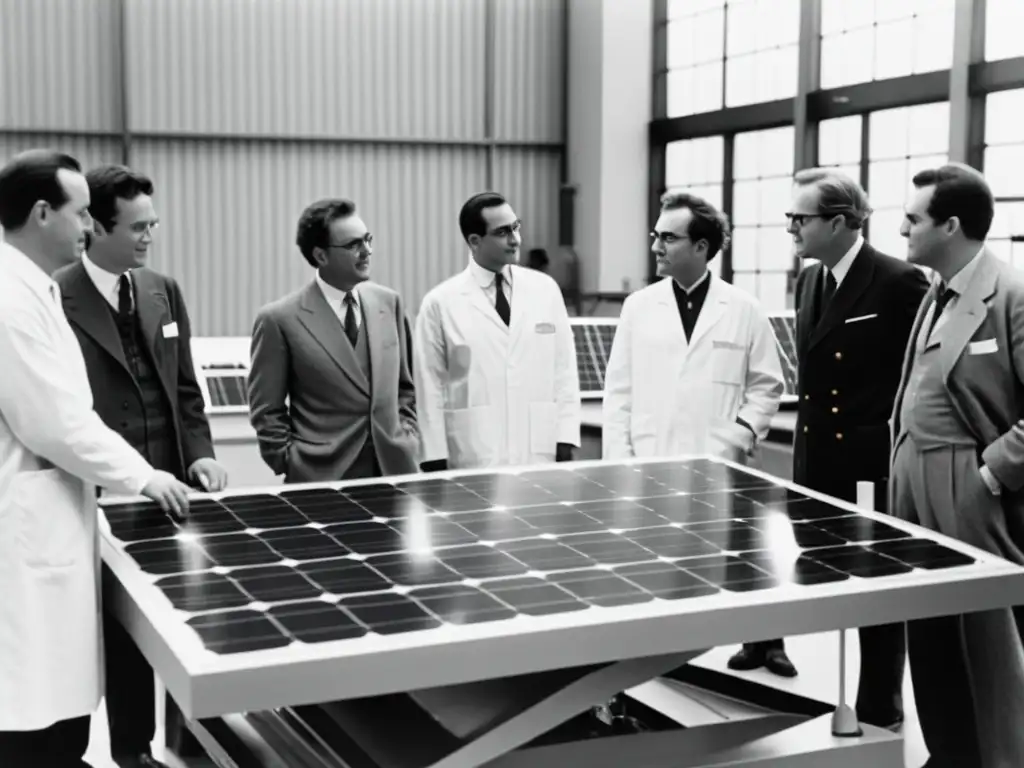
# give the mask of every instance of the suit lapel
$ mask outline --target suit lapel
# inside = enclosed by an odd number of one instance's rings
[[[383,325],[386,317],[386,308],[377,299],[376,295],[369,290],[360,294],[367,341],[370,359],[370,376],[375,378],[375,372],[382,370],[381,365],[381,347],[377,340],[385,337]],[[376,388],[372,386],[373,382],[369,382],[371,391],[371,397]]]
[[[948,382],[951,371],[961,356],[966,345],[984,321],[987,314],[986,301],[995,293],[998,276],[998,265],[993,256],[986,250],[982,255],[974,273],[963,294],[957,301],[941,330],[940,349],[939,353],[944,382]]]
[[[800,283],[799,311],[796,318],[797,329],[797,362],[806,359],[806,354],[814,328],[814,321],[817,314],[818,302],[817,290],[820,284],[823,267],[819,262],[807,268]]]
[[[353,349],[337,317],[314,280],[307,287],[302,295],[300,303],[300,321],[336,364],[358,389],[368,396],[371,395],[369,382],[357,360]]]
[[[929,308],[934,302],[937,294],[938,284],[933,282],[923,299],[919,307],[906,345],[899,383],[895,398],[891,421],[891,444],[894,445],[899,433],[899,415],[902,405],[902,401],[916,354],[918,340],[925,317]]]
[[[812,348],[822,340],[835,328],[843,323],[853,305],[869,286],[874,275],[874,262],[866,243],[860,250],[854,260],[849,271],[838,288],[824,315],[811,333],[808,349]],[[821,298],[815,297],[815,306]],[[822,279],[819,272],[818,279]],[[819,287],[816,281],[815,288]]]
[[[729,300],[718,278],[709,273],[708,278],[710,282],[704,304],[697,318],[689,343],[691,348],[719,322],[725,313]],[[675,299],[674,295],[670,298]]]
[[[68,282],[61,292],[65,313],[69,321],[76,325],[100,347],[109,354],[127,371],[128,366],[109,303],[99,292],[88,275],[83,264],[79,261],[68,272]]]
[[[151,279],[152,274],[142,270],[132,270],[131,275],[136,310],[143,342],[149,352],[160,381],[170,402],[175,402],[170,396],[176,383],[169,378],[177,372],[167,370],[164,364],[163,345],[168,342],[163,339],[163,323],[170,315],[169,300],[161,285]]]

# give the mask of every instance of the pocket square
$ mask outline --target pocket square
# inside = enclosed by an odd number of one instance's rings
[[[990,354],[998,352],[998,344],[995,338],[983,340],[974,342],[970,342],[968,349],[969,354],[973,355]]]
[[[165,339],[177,338],[179,334],[178,326],[176,322],[172,322],[162,327],[162,334]]]
[[[848,324],[876,318],[878,317],[878,313],[871,314],[849,318],[845,320],[845,323]]]

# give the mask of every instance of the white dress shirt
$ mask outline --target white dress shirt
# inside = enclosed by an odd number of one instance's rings
[[[836,281],[836,286],[837,290],[848,273],[864,243],[864,237],[859,235],[853,245],[832,269],[825,267],[826,273],[831,273]]]
[[[469,269],[474,281],[482,289],[491,305],[495,307],[497,298],[496,287],[496,273],[486,269],[478,264],[472,257],[469,263]],[[512,271],[510,266],[505,266],[501,271],[504,279],[503,286],[503,292],[510,305],[512,296]]]
[[[87,274],[98,291],[115,311],[119,309],[119,287],[120,275],[109,272],[94,263],[87,254],[83,254],[82,259],[83,265]],[[131,280],[131,272],[127,271],[128,279]],[[134,305],[134,294],[131,299]]]
[[[929,339],[937,333],[947,322],[964,292],[967,288],[980,262],[980,258],[984,250],[984,246],[973,259],[955,275],[950,280],[947,287],[953,291],[953,295],[946,304],[942,312],[936,320],[931,332]],[[929,307],[924,318],[924,328],[930,328],[935,309],[934,301]],[[921,341],[927,342],[928,338]]]
[[[317,271],[315,279],[328,304],[341,324],[344,326],[348,308],[345,302],[346,296],[350,294],[354,300],[354,311],[356,327],[361,327],[362,320],[361,305],[357,289],[353,288],[350,292],[341,291],[325,282]]]

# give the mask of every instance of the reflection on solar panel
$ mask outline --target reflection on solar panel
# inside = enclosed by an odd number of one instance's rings
[[[564,469],[425,477],[342,487],[309,487],[197,500],[182,527],[149,502],[105,505],[111,532],[211,652],[227,654],[361,637],[370,633],[390,635],[456,626],[665,601],[681,601],[714,595],[798,587],[969,565],[973,558],[893,526],[774,483],[770,479],[707,459],[679,462],[590,465]]]
[[[795,313],[791,312],[773,314],[769,317],[776,341],[785,379],[785,386],[783,401],[795,402],[797,397],[797,352],[795,334]]]
[[[599,397],[603,394],[605,375],[613,341],[618,322],[618,318],[571,318],[580,384],[581,397],[586,398]]]

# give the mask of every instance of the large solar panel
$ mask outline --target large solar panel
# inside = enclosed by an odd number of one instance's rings
[[[265,684],[263,707],[441,684],[474,668],[461,651],[454,668],[450,654],[482,641],[508,664],[507,674],[595,661],[588,654],[626,654],[640,632],[647,642],[686,628],[680,643],[736,642],[747,637],[739,627],[756,607],[775,606],[772,614],[757,613],[756,631],[820,632],[827,610],[789,614],[807,600],[862,598],[866,589],[887,597],[885,611],[859,618],[860,624],[896,620],[909,606],[937,605],[954,612],[956,600],[970,600],[974,609],[1000,594],[996,581],[980,589],[926,595],[898,589],[971,583],[972,579],[1024,574],[1007,563],[880,515],[875,515],[715,459],[699,458],[683,461],[590,462],[518,471],[472,472],[225,493],[196,499],[188,522],[179,525],[148,501],[106,501],[105,557],[144,622],[164,639],[152,647],[169,654],[165,676],[187,668],[184,687],[206,681],[205,698],[197,703],[179,689],[175,695],[204,716],[257,706],[247,698]],[[316,666],[328,663],[332,680],[344,680],[345,689],[323,688],[327,671]],[[272,682],[285,666],[296,691]],[[221,674],[243,674],[235,691]],[[835,614],[855,625],[859,619],[844,608]],[[395,682],[396,674],[421,680]]]
[[[613,341],[619,318],[577,318],[570,318],[574,338],[581,394],[584,399],[602,398],[605,382],[605,375]]]
[[[246,337],[198,337],[192,339],[192,353],[198,382],[203,393],[207,412],[213,414],[222,413],[243,413],[248,411],[247,392],[247,381],[249,369],[249,353],[250,339]]]
[[[783,403],[795,403],[797,399],[797,351],[795,333],[795,314],[792,310],[787,312],[773,313],[769,317],[775,337],[785,380],[785,387],[783,397]]]

